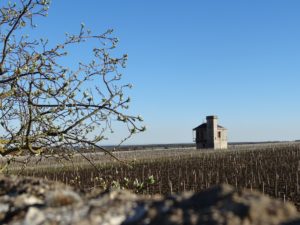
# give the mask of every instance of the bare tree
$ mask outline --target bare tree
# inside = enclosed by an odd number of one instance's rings
[[[125,124],[129,132],[125,140],[135,133],[146,130],[138,122],[143,121],[141,117],[126,114],[130,99],[126,97],[124,92],[126,88],[130,88],[131,84],[122,84],[119,69],[126,66],[127,54],[120,57],[112,57],[111,52],[116,46],[118,39],[112,36],[112,29],[96,36],[82,24],[77,35],[66,34],[65,40],[51,47],[47,39],[33,40],[23,34],[25,29],[35,29],[34,19],[39,16],[43,17],[47,15],[49,0],[18,0],[18,3],[0,3],[0,127],[0,139],[1,143],[0,154],[4,156],[12,153],[17,154],[22,153],[40,154],[48,150],[75,146],[93,147],[105,150],[98,144],[107,137],[107,131],[112,130],[111,121],[119,121]],[[94,42],[98,45],[89,53],[93,59],[87,63],[79,62],[76,69],[71,70],[62,64],[61,58],[67,57],[68,46],[82,44],[88,41]]]

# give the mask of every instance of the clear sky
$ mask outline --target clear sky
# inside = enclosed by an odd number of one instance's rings
[[[220,124],[229,129],[229,141],[300,140],[300,0],[280,0],[204,0],[116,0],[112,1],[92,0],[52,0],[48,18],[40,20],[38,30],[42,36],[47,36],[54,41],[61,39],[65,32],[77,32],[81,22],[94,31],[100,33],[112,27],[120,41],[118,51],[129,54],[128,66],[124,74],[125,80],[133,83],[134,87],[129,94],[132,98],[131,113],[141,114],[145,120],[147,131],[130,140],[127,144],[179,143],[192,141],[192,129],[204,121],[206,115],[214,114],[219,116]],[[84,56],[84,52],[78,52],[78,55]],[[115,143],[113,138],[109,143]]]

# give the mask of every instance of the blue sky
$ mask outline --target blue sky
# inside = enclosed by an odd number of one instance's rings
[[[148,131],[138,135],[127,142],[128,144],[179,143],[192,141],[192,128],[202,123],[206,115],[219,115],[220,123],[229,130],[229,141],[259,141],[300,139],[300,106],[299,102],[300,92],[300,0],[262,0],[245,1],[237,0],[185,0],[125,0],[106,1],[94,0],[76,1],[66,0],[52,0],[48,18],[39,20],[37,30],[41,36],[47,36],[54,42],[62,39],[65,32],[76,32],[83,21],[92,31],[100,33],[112,27],[120,41],[118,51],[129,55],[128,66],[124,73],[124,80],[133,83],[134,87],[129,93],[132,99],[130,112],[143,115]],[[122,130],[116,133],[108,143],[114,143],[118,135],[122,135]],[[83,52],[78,52],[78,56],[84,56]],[[71,66],[74,59],[70,59]]]

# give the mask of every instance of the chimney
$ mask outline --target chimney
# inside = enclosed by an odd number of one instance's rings
[[[213,115],[212,116],[208,116],[206,117],[207,123],[207,141],[210,148],[215,148],[215,142],[217,138],[217,123],[218,117]]]

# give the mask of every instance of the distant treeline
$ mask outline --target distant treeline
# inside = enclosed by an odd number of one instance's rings
[[[105,146],[106,149],[111,150],[121,151],[136,150],[156,149],[163,149],[180,148],[190,148],[195,147],[195,144],[193,143],[179,143],[175,144],[156,144],[138,145],[123,145],[118,147],[114,146]]]
[[[195,143],[176,143],[174,144],[155,144],[135,145],[124,145],[118,146],[112,145],[102,146],[106,149],[110,151],[128,151],[141,150],[162,149],[179,149],[190,148],[194,148],[196,147]],[[266,141],[262,142],[229,142],[228,144],[230,149],[230,146],[235,147],[239,145],[251,145],[268,144],[272,144],[287,143],[287,141]],[[71,147],[73,148],[65,149],[53,149],[52,151],[55,153],[61,153],[65,151],[68,152],[71,150],[72,152],[76,151],[87,152],[93,152],[96,150],[94,149],[89,149],[82,147]],[[300,142],[300,140],[296,140],[292,142]]]
[[[157,144],[137,145],[124,145],[116,148],[116,146],[105,146],[107,149],[112,150],[114,149],[117,150],[121,151],[126,150],[124,151],[131,150],[158,149],[163,149],[182,148],[191,148],[196,147],[195,143],[177,143],[175,144]],[[284,143],[287,141],[264,141],[260,142],[229,142],[228,144],[232,146],[239,145],[247,145],[266,144],[271,144]],[[300,140],[297,140],[293,142],[300,142]]]

